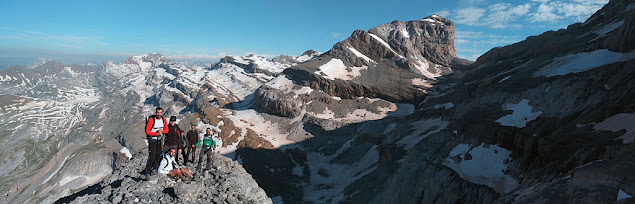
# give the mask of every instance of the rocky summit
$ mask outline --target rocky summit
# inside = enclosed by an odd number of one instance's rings
[[[178,179],[159,174],[150,176],[141,175],[140,173],[145,167],[146,159],[142,157],[136,157],[119,165],[112,173],[100,182],[81,191],[59,199],[55,203],[176,203],[264,203],[272,203],[271,199],[267,196],[265,192],[245,170],[237,162],[218,154],[213,154],[213,168],[203,170],[199,172],[194,171],[197,165],[191,163],[181,166],[196,173],[194,179],[186,178]],[[137,154],[146,155],[148,151],[142,151]]]

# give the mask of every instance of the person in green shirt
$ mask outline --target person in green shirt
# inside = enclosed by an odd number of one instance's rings
[[[206,128],[206,132],[196,144],[196,146],[203,145],[199,157],[197,168],[196,167],[197,172],[200,172],[201,166],[202,161],[204,156],[207,156],[206,160],[207,162],[207,170],[211,169],[211,162],[213,154],[216,149],[216,141],[213,140],[214,135],[211,132],[211,128]]]

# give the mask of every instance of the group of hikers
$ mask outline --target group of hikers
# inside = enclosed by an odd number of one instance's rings
[[[186,176],[192,179],[195,177],[188,170],[179,165],[179,154],[183,155],[183,162],[186,166],[190,155],[192,156],[190,162],[194,162],[197,146],[202,145],[197,166],[195,171],[200,172],[202,160],[206,155],[207,169],[211,169],[211,163],[214,151],[216,150],[216,143],[213,139],[212,128],[207,128],[205,134],[200,137],[195,125],[191,125],[191,130],[188,131],[186,135],[183,135],[181,130],[176,123],[176,116],[171,116],[168,123],[167,119],[163,117],[163,109],[157,106],[155,115],[149,117],[146,123],[145,130],[146,137],[148,141],[149,154],[147,164],[145,170],[146,175],[162,174],[180,178]]]

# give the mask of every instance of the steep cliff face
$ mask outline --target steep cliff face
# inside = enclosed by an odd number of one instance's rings
[[[293,80],[302,85],[321,90],[331,95],[349,99],[359,97],[378,97],[399,102],[411,102],[424,95],[425,90],[437,81],[434,78],[452,73],[449,65],[456,64],[464,64],[468,61],[457,58],[454,46],[454,26],[451,21],[436,15],[417,20],[405,22],[397,21],[375,27],[367,31],[357,30],[347,39],[334,45],[332,49],[316,58],[285,70],[285,74],[289,75]]]

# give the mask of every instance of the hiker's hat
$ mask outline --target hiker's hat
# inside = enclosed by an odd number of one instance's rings
[[[175,116],[171,116],[170,119],[170,121],[176,121],[176,117]]]

